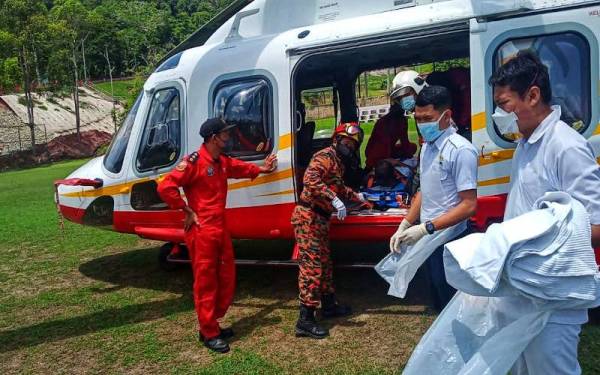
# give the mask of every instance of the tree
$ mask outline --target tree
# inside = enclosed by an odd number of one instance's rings
[[[17,57],[21,72],[22,77],[28,116],[28,127],[30,128],[32,151],[35,154],[35,137],[34,104],[32,95],[33,87],[32,66],[35,70],[35,62],[37,59],[35,36],[46,33],[47,23],[47,10],[45,2],[40,0],[5,0],[0,3],[0,38],[0,54],[5,57]]]
[[[111,90],[112,108],[112,116],[113,122],[115,129],[115,134],[117,129],[116,111],[116,107],[115,105],[116,101],[114,95],[113,77],[112,74],[114,69],[115,68],[111,66],[110,56],[108,52],[108,49],[105,45],[105,51],[104,56],[106,60],[107,64],[107,70],[109,75],[110,81]]]
[[[10,92],[23,80],[20,67],[19,65],[18,58],[14,57],[10,57],[2,60],[0,60],[0,92]]]
[[[62,0],[55,3],[51,11],[51,17],[53,22],[51,26],[56,43],[57,48],[55,54],[65,53],[62,51],[67,48],[69,52],[68,62],[70,60],[72,77],[72,89],[75,112],[77,137],[80,138],[80,129],[81,125],[79,93],[79,65],[78,63],[79,51],[84,51],[84,44],[90,33],[90,26],[88,18],[88,10],[83,6],[79,0]],[[85,76],[85,55],[84,58],[84,78]]]

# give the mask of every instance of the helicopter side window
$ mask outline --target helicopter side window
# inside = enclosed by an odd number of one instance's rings
[[[533,37],[514,39],[504,42],[497,50],[494,57],[494,70],[522,50],[533,50],[548,68],[552,92],[551,104],[561,106],[561,120],[580,133],[584,133],[590,124],[592,115],[590,79],[590,47],[585,37],[578,33],[572,32],[564,32]],[[497,134],[505,140],[511,141],[500,134],[494,124]]]
[[[137,169],[141,172],[166,167],[175,163],[179,156],[181,148],[180,121],[180,103],[178,90],[174,88],[160,90],[155,92],[151,104],[149,113],[141,140],[137,160]]]
[[[217,87],[214,98],[213,111],[215,117],[221,117],[229,123],[238,125],[230,132],[233,140],[232,148],[226,154],[247,160],[264,159],[273,150],[273,125],[271,88],[267,80],[262,78],[255,79],[225,83]]]

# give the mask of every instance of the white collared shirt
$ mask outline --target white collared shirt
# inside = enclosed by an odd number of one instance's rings
[[[521,139],[518,144],[514,155],[511,169],[510,186],[504,219],[510,219],[532,210],[535,201],[549,191],[564,191],[583,204],[590,216],[591,225],[600,225],[600,169],[593,153],[591,146],[583,136],[560,120],[561,114],[560,106],[552,106],[552,112],[540,124],[528,139]],[[557,312],[549,319],[554,322],[569,324],[583,324],[588,318],[585,310]]]
[[[455,128],[450,125],[437,140],[431,143],[427,142],[423,146],[420,157],[421,209],[420,216],[421,222],[435,219],[460,203],[458,192],[477,189],[477,177],[478,157],[476,148],[466,139],[457,133]]]

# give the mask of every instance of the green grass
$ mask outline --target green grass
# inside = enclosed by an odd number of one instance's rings
[[[365,150],[373,130],[375,122],[368,122],[360,124],[365,133],[365,137],[360,150],[361,155],[361,159],[363,166],[366,159],[365,154]],[[335,119],[332,117],[315,120],[315,133],[319,131],[326,130],[333,131],[335,123]],[[416,124],[413,118],[408,118],[408,132],[409,140],[413,143],[418,144],[418,134],[416,130]]]
[[[129,80],[125,80],[113,81],[114,95],[116,99],[123,100],[138,93],[131,93],[131,90],[135,88],[136,84],[134,78]],[[110,97],[111,95],[111,88],[110,81],[106,82],[96,83],[95,82],[94,87]]]
[[[388,82],[386,75],[376,75],[372,73],[368,75],[367,83],[368,81],[368,97],[375,97],[384,96],[389,93]],[[364,74],[359,76],[356,83],[356,91],[358,96],[362,98],[365,94],[364,81]],[[392,71],[389,76],[389,85],[391,85],[393,80],[394,76]],[[359,87],[358,80],[360,80],[360,93],[358,89]]]
[[[34,169],[0,173],[0,250],[4,257],[0,265],[0,374],[88,373],[107,374],[140,373],[167,374],[396,374],[400,372],[418,341],[435,318],[426,307],[427,299],[423,296],[424,278],[418,275],[405,301],[386,296],[386,283],[371,270],[335,270],[339,299],[351,304],[356,312],[352,317],[326,322],[332,337],[318,341],[294,338],[293,328],[297,315],[297,269],[240,267],[235,301],[225,319],[224,326],[232,325],[236,333],[229,355],[212,355],[197,342],[195,314],[190,291],[192,282],[190,270],[186,266],[171,274],[159,270],[156,259],[160,243],[140,240],[136,237],[66,223],[64,232],[59,229],[53,198],[52,181],[66,176],[85,161],[71,161]],[[237,257],[288,258],[292,248],[291,241],[236,241]],[[380,259],[385,253],[385,244],[341,243],[334,246],[335,262]],[[587,374],[599,373],[600,326],[585,326],[580,347],[581,364]]]

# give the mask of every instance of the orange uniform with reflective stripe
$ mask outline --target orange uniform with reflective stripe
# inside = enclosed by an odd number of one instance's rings
[[[304,188],[300,196],[300,200],[317,207],[330,215],[333,211],[332,201],[337,195],[340,199],[357,202],[360,202],[355,192],[350,188],[345,186],[343,178],[344,172],[344,166],[333,147],[334,146],[330,146],[316,153],[313,157],[305,172],[303,180]]]

